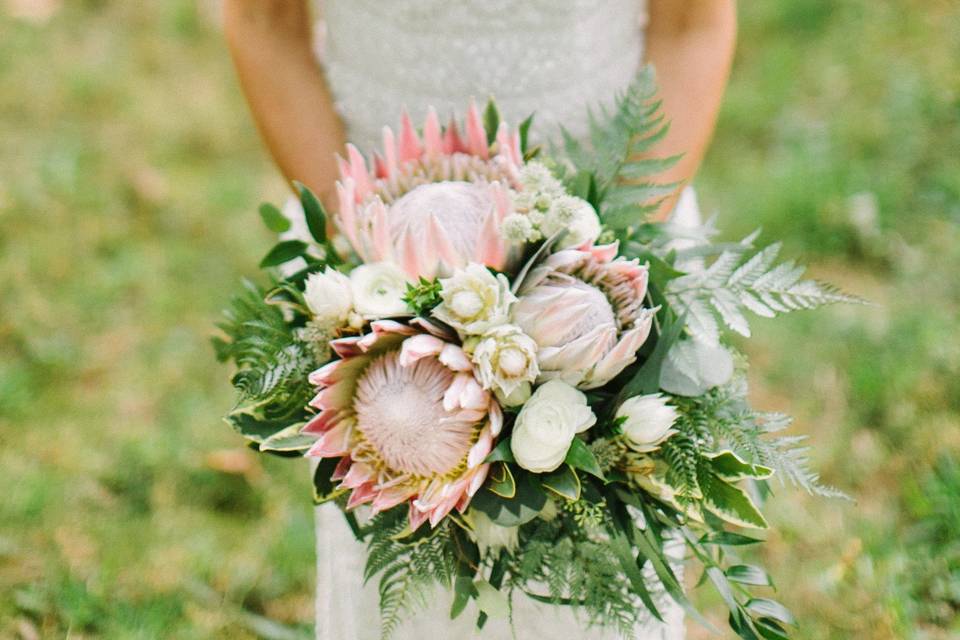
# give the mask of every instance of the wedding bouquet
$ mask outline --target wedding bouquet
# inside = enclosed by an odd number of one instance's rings
[[[749,337],[746,311],[763,317],[853,299],[826,285],[801,279],[803,270],[792,263],[776,264],[778,245],[754,251],[755,234],[738,243],[711,244],[712,224],[690,227],[642,222],[674,185],[651,185],[646,178],[673,162],[637,159],[665,130],[650,76],[645,74],[611,108],[594,114],[588,142],[563,134],[564,144],[550,153],[527,144],[531,118],[511,130],[491,102],[483,113],[471,105],[463,127],[452,121],[444,128],[432,109],[419,133],[405,115],[398,135],[384,128],[383,148],[367,158],[350,145],[337,186],[338,210],[329,215],[308,188],[298,189],[311,240],[288,239],[273,247],[260,265],[270,269],[297,259],[301,269],[282,278],[273,268],[267,289],[250,284],[233,303],[216,344],[220,358],[236,362],[239,402],[226,418],[259,451],[320,460],[314,476],[316,502],[335,501],[369,552],[362,581],[378,576],[384,636],[435,582],[450,590],[452,618],[476,601],[478,626],[509,609],[513,596],[573,607],[591,624],[613,626],[626,635],[645,616],[661,616],[647,576],[696,616],[664,552],[665,540],[682,538],[730,610],[730,626],[743,638],[786,638],[793,620],[783,605],[749,590],[773,586],[763,569],[736,561],[736,548],[762,541],[751,533],[768,527],[760,508],[773,476],[814,493],[837,495],[809,470],[801,437],[778,435],[790,422],[784,415],[754,411],[747,402],[744,359],[724,339],[724,329]],[[288,231],[290,223],[275,207],[264,204],[260,213],[272,231]]]

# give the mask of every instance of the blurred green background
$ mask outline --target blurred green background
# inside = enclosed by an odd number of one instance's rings
[[[258,201],[286,196],[248,118],[222,42],[214,5],[186,1],[0,0],[0,638],[307,638],[312,620],[312,521],[306,465],[249,455],[220,419],[233,400],[226,369],[216,363],[208,343],[212,324],[242,276],[250,276],[271,239],[257,219]],[[797,415],[797,431],[810,433],[824,478],[855,496],[856,504],[814,499],[785,489],[769,504],[775,528],[761,559],[777,579],[781,597],[803,621],[797,637],[815,639],[959,638],[960,634],[960,59],[960,4],[950,0],[741,2],[741,36],[735,72],[714,145],[698,182],[704,210],[719,212],[728,237],[738,237],[762,224],[766,240],[784,239],[788,255],[809,261],[813,273],[879,303],[871,307],[834,308],[756,324],[756,338],[748,343],[756,405]]]

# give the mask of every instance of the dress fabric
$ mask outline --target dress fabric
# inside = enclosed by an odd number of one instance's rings
[[[324,0],[321,6],[322,23],[318,27],[319,55],[350,139],[367,154],[379,146],[383,125],[397,125],[401,108],[407,110],[416,124],[422,122],[429,105],[437,109],[443,122],[453,116],[462,117],[471,97],[481,104],[494,95],[504,120],[514,127],[535,111],[534,132],[552,137],[562,124],[574,137],[583,138],[588,130],[588,109],[608,104],[629,85],[641,65],[645,9],[641,0]],[[354,538],[335,504],[316,507],[317,565],[316,640],[377,640],[380,636],[376,577],[365,587],[361,583],[366,551]],[[619,636],[611,629],[587,628],[568,607],[544,605],[518,594],[513,600],[513,627],[505,620],[490,620],[479,635],[475,630],[476,608],[472,604],[456,621],[448,619],[452,595],[439,591],[392,636],[397,640],[442,640],[479,637],[488,640],[556,638],[583,640],[612,640]],[[652,571],[647,577],[666,623],[649,616],[632,637],[637,640],[683,640],[683,610],[666,595]],[[676,573],[682,573],[683,541],[667,543]]]

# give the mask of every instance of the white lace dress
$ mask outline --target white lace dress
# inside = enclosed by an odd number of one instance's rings
[[[631,82],[642,61],[644,11],[643,0],[324,0],[319,31],[320,55],[351,140],[367,152],[377,147],[383,125],[396,123],[401,108],[407,109],[415,122],[422,121],[427,106],[434,105],[443,118],[462,113],[471,96],[481,103],[493,94],[506,120],[514,126],[535,111],[535,129],[543,135],[555,133],[560,122],[577,137],[586,133],[588,107],[608,102]],[[380,637],[376,578],[366,587],[360,585],[365,554],[334,505],[322,505],[316,509],[317,563],[316,637],[320,640],[375,640]],[[398,640],[441,640],[479,637],[496,640],[539,638],[597,640],[618,637],[613,631],[585,627],[567,607],[538,604],[523,596],[514,597],[514,629],[504,620],[490,620],[480,635],[475,634],[476,609],[471,607],[455,621],[448,619],[452,595],[438,591],[426,610],[419,612],[393,636]],[[641,640],[681,640],[684,636],[683,611],[663,593],[651,573],[651,591],[660,592],[660,606],[666,625],[650,617],[634,637]],[[679,541],[669,547],[680,572],[683,546]]]

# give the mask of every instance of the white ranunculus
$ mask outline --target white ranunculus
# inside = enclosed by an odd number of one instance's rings
[[[623,418],[622,428],[627,441],[628,446],[636,451],[641,452],[653,451],[672,434],[677,432],[672,428],[679,415],[676,408],[668,404],[667,399],[660,394],[630,397],[620,406],[616,414],[616,418]]]
[[[518,464],[523,468],[536,473],[550,472],[558,468],[563,462],[576,434],[586,430],[595,424],[596,418],[588,404],[584,394],[568,384],[559,380],[551,380],[540,386],[524,405],[516,419],[511,440],[511,450]]]
[[[305,281],[304,301],[317,322],[333,326],[339,326],[346,323],[348,317],[353,307],[353,298],[350,279],[338,271],[327,267],[324,271],[310,274]]]
[[[463,269],[457,269],[451,277],[440,280],[441,288],[440,296],[443,302],[432,311],[434,316],[468,335],[479,335],[493,327],[507,322],[510,304],[517,299],[509,290],[509,282],[503,274],[493,275],[485,266],[472,262]]]
[[[350,273],[350,281],[356,312],[366,318],[383,318],[410,314],[410,310],[403,297],[406,293],[407,280],[403,272],[391,263],[383,262],[359,265]]]
[[[477,374],[484,388],[499,391],[505,398],[509,398],[524,385],[530,385],[540,373],[537,361],[537,344],[516,325],[500,325],[486,332],[475,345],[471,358],[477,366]]]

